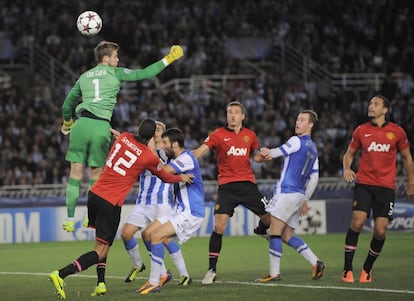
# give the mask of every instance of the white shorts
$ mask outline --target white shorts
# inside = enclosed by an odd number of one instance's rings
[[[138,227],[142,229],[146,227],[156,219],[163,216],[168,215],[175,210],[168,204],[152,204],[148,205],[136,205],[131,211],[126,219],[126,223],[131,224]]]
[[[196,217],[188,213],[178,212],[172,212],[157,219],[163,224],[169,221],[173,226],[179,242],[181,244],[185,243],[188,239],[195,235],[196,231],[200,228],[203,222],[204,218],[200,217]]]
[[[280,193],[273,196],[266,206],[266,211],[276,218],[284,222],[292,228],[296,228],[298,221],[300,217],[300,211],[304,203],[305,199],[304,194],[300,193]]]

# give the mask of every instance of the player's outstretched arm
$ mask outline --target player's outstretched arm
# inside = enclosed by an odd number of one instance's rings
[[[209,151],[209,147],[205,144],[200,145],[197,149],[192,150],[192,152],[197,159],[202,157],[208,153]]]
[[[115,69],[117,76],[121,81],[134,81],[152,78],[157,75],[162,71],[169,65],[175,61],[179,59],[184,55],[183,50],[180,45],[175,45],[171,47],[170,52],[165,57],[150,65],[142,69],[136,69],[132,70],[125,68],[119,67]]]
[[[183,57],[184,53],[182,47],[178,45],[173,45],[170,50],[169,54],[164,57],[163,60],[163,61],[166,67],[167,66],[177,60]]]
[[[171,174],[177,174],[176,170],[170,165],[166,164],[161,167],[168,173]]]

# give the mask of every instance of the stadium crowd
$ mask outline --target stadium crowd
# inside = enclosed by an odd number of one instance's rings
[[[212,1],[68,1],[1,1],[0,34],[0,58],[2,63],[19,63],[23,48],[31,44],[39,45],[78,75],[93,65],[93,48],[102,37],[120,44],[120,66],[143,66],[161,57],[168,46],[175,42],[185,47],[185,57],[182,62],[160,74],[158,78],[163,82],[173,78],[185,78],[195,74],[237,74],[242,72],[242,65],[225,46],[227,37],[266,37],[288,43],[333,73],[354,72],[358,73],[381,72],[388,75],[378,91],[371,87],[363,91],[324,93],[319,85],[306,85],[275,68],[247,81],[230,81],[225,88],[214,91],[201,90],[196,93],[185,91],[170,91],[166,93],[151,90],[151,81],[137,86],[138,93],[131,95],[121,93],[114,115],[112,124],[115,129],[134,131],[139,121],[146,117],[158,119],[170,126],[182,128],[186,137],[186,147],[192,149],[200,145],[209,132],[225,122],[225,103],[234,99],[240,100],[248,109],[246,125],[256,131],[261,145],[271,147],[278,145],[292,135],[296,113],[305,108],[312,108],[319,114],[320,122],[313,134],[319,148],[321,176],[341,176],[342,158],[354,127],[366,119],[368,100],[376,94],[383,94],[393,103],[389,118],[404,127],[414,150],[414,85],[412,80],[414,67],[413,21],[409,17],[414,11],[409,1],[312,1],[312,5],[300,0]],[[70,165],[64,159],[69,138],[60,134],[62,102],[74,79],[67,79],[67,86],[53,86],[34,73],[27,88],[15,80],[11,89],[0,91],[0,185],[66,183]],[[104,19],[103,33],[96,37],[86,38],[76,32],[74,20],[79,13],[93,7]],[[280,164],[276,159],[264,164],[253,164],[257,178],[279,178]],[[204,179],[215,179],[215,163],[212,156],[201,160]],[[253,59],[263,61],[272,61],[272,54],[270,50]],[[402,175],[401,163],[397,174]]]

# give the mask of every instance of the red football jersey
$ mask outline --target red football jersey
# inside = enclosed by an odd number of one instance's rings
[[[245,181],[249,181],[255,183],[255,176],[251,168],[250,159],[251,154],[259,148],[257,137],[254,132],[244,127],[237,133],[230,129],[225,127],[221,127],[212,132],[205,140],[204,143],[210,148],[215,150],[218,170],[218,184],[220,185],[232,182]]]
[[[397,152],[405,149],[410,146],[405,132],[401,127],[394,123],[389,122],[381,127],[373,125],[370,121],[361,125],[354,130],[349,147],[355,150],[361,149],[361,156],[358,169],[356,181],[358,183],[385,187],[395,189],[396,183],[396,158]]]
[[[173,183],[179,182],[182,179],[177,175],[171,175],[162,169],[159,158],[155,156],[148,146],[137,141],[132,133],[122,133],[115,141],[109,153],[104,170],[96,182],[91,189],[92,192],[111,203],[115,205],[122,206],[127,195],[130,191],[141,173],[146,169],[155,175],[159,176],[164,182]]]

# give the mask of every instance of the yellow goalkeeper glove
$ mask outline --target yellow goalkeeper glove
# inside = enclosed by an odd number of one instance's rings
[[[61,129],[62,134],[67,135],[69,134],[72,127],[74,123],[73,119],[68,120],[70,121],[65,121],[64,119]]]
[[[62,226],[63,230],[67,231],[68,232],[74,232],[75,228],[75,222],[73,221],[65,221]]]
[[[169,54],[164,57],[164,62],[168,63],[165,65],[168,65],[179,59],[184,55],[182,47],[178,45],[173,45],[170,50]]]

